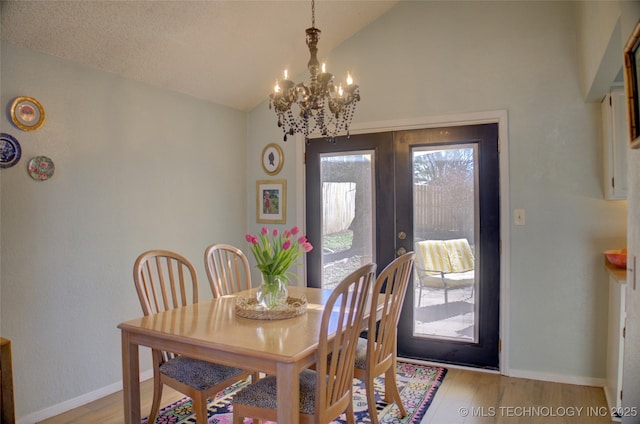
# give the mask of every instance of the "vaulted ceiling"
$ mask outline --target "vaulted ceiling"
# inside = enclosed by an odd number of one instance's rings
[[[311,2],[271,0],[254,1],[228,0],[195,1],[187,0],[106,1],[98,0],[64,1],[13,1],[1,2],[1,40],[37,51],[171,90],[238,109],[247,111],[266,99],[276,78],[288,67],[291,76],[305,71],[309,55],[305,42],[305,29],[311,26]],[[316,4],[316,26],[322,30],[318,54],[320,59],[345,40],[389,10],[398,1],[341,1],[319,0]]]

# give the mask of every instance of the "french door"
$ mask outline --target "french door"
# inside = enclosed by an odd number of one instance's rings
[[[379,272],[397,256],[408,250],[416,252],[416,263],[398,329],[398,354],[406,357],[497,369],[499,354],[499,288],[500,248],[498,132],[497,123],[358,135],[338,138],[335,144],[313,139],[306,147],[306,191],[307,235],[315,247],[307,256],[307,281],[310,286],[332,288],[349,273],[365,263],[376,262]]]

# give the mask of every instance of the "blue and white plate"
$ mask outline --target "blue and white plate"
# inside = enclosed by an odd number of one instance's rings
[[[17,139],[10,135],[5,133],[0,133],[0,168],[8,168],[13,166],[20,160],[21,154],[21,148],[19,143]]]

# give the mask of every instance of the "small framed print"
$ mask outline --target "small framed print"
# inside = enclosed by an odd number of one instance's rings
[[[262,155],[262,166],[265,172],[269,175],[274,175],[278,174],[281,170],[283,165],[284,157],[283,152],[280,146],[276,144],[272,143],[267,145],[263,150]]]
[[[10,113],[12,121],[18,128],[24,131],[29,131],[38,129],[45,122],[45,113],[41,104],[34,98],[26,96],[16,97],[10,108]]]
[[[635,149],[640,148],[640,97],[639,93],[640,77],[640,20],[636,25],[629,39],[623,49],[625,70],[625,76],[626,82],[625,86],[628,105],[629,122],[630,138],[631,148]]]
[[[257,222],[262,223],[278,223],[282,224],[286,223],[286,180],[260,180],[256,182],[256,200]]]

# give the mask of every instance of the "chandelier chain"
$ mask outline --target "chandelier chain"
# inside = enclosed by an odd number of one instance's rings
[[[315,27],[315,0],[312,0],[312,27]]]

